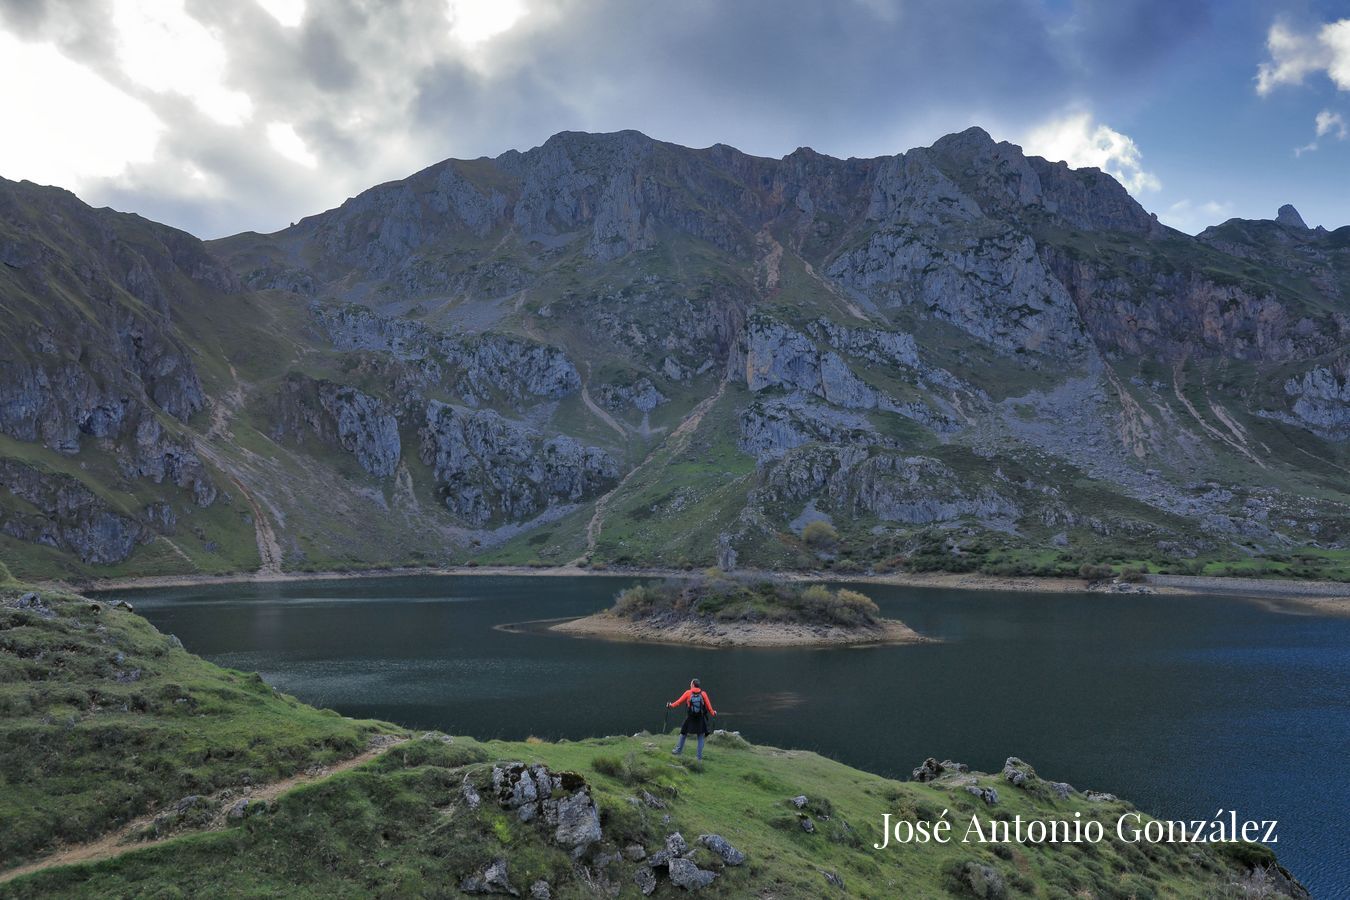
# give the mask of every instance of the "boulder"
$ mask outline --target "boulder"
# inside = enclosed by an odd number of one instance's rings
[[[481,804],[481,797],[476,789],[467,776],[463,780],[460,790],[461,795],[470,808],[474,810],[478,809]]]
[[[808,798],[804,795],[799,795],[790,799],[793,806],[799,809],[804,808],[808,802]]]
[[[227,813],[228,818],[234,820],[242,819],[246,815],[249,803],[247,797],[239,800],[230,807]]]
[[[531,884],[529,897],[533,900],[551,900],[551,888],[549,882],[543,879],[539,879]]]
[[[672,856],[681,856],[689,851],[689,845],[680,832],[673,832],[666,837],[665,848]]]
[[[508,879],[507,862],[502,858],[497,858],[477,874],[468,876],[462,880],[459,887],[462,892],[472,894],[507,894],[513,896],[520,896],[519,891],[510,884]]]
[[[699,840],[702,844],[715,853],[729,866],[739,866],[746,860],[745,854],[738,850],[722,837],[715,834],[705,834],[699,836]]]
[[[800,820],[800,826],[804,832],[811,834],[815,833],[815,825],[811,818],[804,816],[802,816]]]
[[[674,884],[686,890],[699,890],[711,884],[717,876],[713,872],[701,869],[693,861],[677,857],[670,860],[669,865],[670,880]]]
[[[928,782],[936,779],[943,773],[944,769],[943,765],[934,758],[929,757],[918,767],[912,770],[912,779],[919,782]]]
[[[555,834],[555,841],[564,847],[575,848],[583,848],[602,839],[602,833],[598,812],[587,789],[575,793],[559,801],[557,809],[558,822]]]
[[[657,884],[657,878],[654,872],[650,868],[644,867],[639,867],[634,871],[633,878],[635,884],[643,895],[647,896],[651,894],[656,890]]]
[[[1064,800],[1068,799],[1070,795],[1076,792],[1072,786],[1066,783],[1060,782],[1045,782],[1046,785],[1059,799]]]
[[[831,886],[841,890],[845,890],[845,883],[842,877],[837,872],[822,870],[822,874],[826,882]]]
[[[1016,757],[1009,757],[1005,762],[1002,773],[1005,779],[1015,787],[1025,787],[1030,777],[1034,776],[1034,772],[1029,765]]]
[[[988,805],[996,805],[998,801],[998,794],[996,790],[992,788],[983,788],[975,785],[971,785],[964,788],[967,792],[977,797],[983,801]]]

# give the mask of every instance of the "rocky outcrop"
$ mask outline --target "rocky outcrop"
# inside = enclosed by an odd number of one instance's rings
[[[1022,513],[1015,501],[989,488],[972,488],[948,466],[933,458],[885,452],[872,454],[864,447],[811,446],[790,452],[764,473],[762,485],[757,490],[762,501],[797,503],[815,497],[825,507],[874,516],[884,521],[920,525],[967,519],[993,524],[1015,521]]]
[[[341,386],[325,380],[317,381],[293,372],[285,380],[275,402],[276,418],[272,431],[275,440],[310,435],[352,453],[363,470],[377,477],[386,477],[394,474],[401,456],[401,445],[398,419],[383,401],[350,386]]]
[[[630,407],[644,413],[649,413],[662,404],[668,402],[668,398],[658,390],[650,378],[643,377],[630,384],[616,384],[610,383],[602,384],[595,392],[598,401],[604,406],[617,413]]]
[[[70,476],[44,472],[15,460],[0,459],[0,488],[23,503],[17,509],[9,504],[0,505],[0,531],[18,539],[71,552],[85,563],[105,564],[121,562],[131,555],[138,545],[153,539],[153,532],[142,523],[113,509],[81,482]]]
[[[565,397],[580,390],[581,381],[575,367],[560,349],[502,334],[458,336],[435,332],[412,320],[379,315],[362,306],[330,307],[315,303],[309,307],[313,316],[338,350],[382,351],[402,361],[417,361],[427,365],[430,379],[444,382],[469,406],[479,406],[500,397],[515,406]]]
[[[556,504],[575,503],[599,493],[618,478],[618,463],[606,452],[563,435],[548,437],[522,423],[510,420],[491,410],[473,410],[433,401],[427,407],[425,424],[421,430],[421,460],[432,468],[448,508],[458,517],[474,525],[483,525],[495,518],[519,521]]]
[[[1266,413],[1266,415],[1298,424],[1330,440],[1342,441],[1350,440],[1350,357],[1345,357],[1330,365],[1316,367],[1306,372],[1300,377],[1288,379],[1284,386],[1284,392],[1293,401],[1288,413]]]
[[[1286,227],[1302,230],[1307,230],[1307,226],[1303,219],[1295,207],[1290,204],[1285,204],[1280,207],[1277,212],[1276,222]]]
[[[943,433],[959,428],[946,411],[918,401],[902,402],[884,390],[863,380],[839,349],[858,357],[861,364],[882,375],[921,382],[926,378],[950,388],[959,383],[947,373],[920,364],[913,338],[907,334],[871,329],[853,329],[822,321],[812,323],[805,332],[764,316],[754,316],[747,324],[744,337],[744,378],[750,390],[757,393],[776,388],[816,395],[832,406],[850,410],[878,410],[897,413]],[[815,430],[827,433],[842,426],[858,430],[861,418],[840,416],[798,399],[769,417],[781,421],[790,418],[803,421],[818,417],[818,426],[793,429],[800,435]],[[746,447],[759,447],[764,442],[747,431]],[[785,436],[776,449],[784,449],[796,439]],[[758,431],[760,423],[751,418],[746,425]]]

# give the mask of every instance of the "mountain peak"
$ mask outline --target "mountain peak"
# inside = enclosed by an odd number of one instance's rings
[[[1289,204],[1285,204],[1279,208],[1277,215],[1276,222],[1287,227],[1296,228],[1306,231],[1308,227],[1299,213],[1293,205]]]

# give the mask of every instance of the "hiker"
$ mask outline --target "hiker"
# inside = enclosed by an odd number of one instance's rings
[[[675,701],[666,705],[671,708],[686,704],[687,708],[686,718],[682,726],[678,743],[672,752],[676,755],[680,755],[684,747],[686,738],[691,733],[697,735],[697,760],[702,759],[706,735],[709,733],[708,718],[716,715],[708,694],[701,689],[699,679],[695,678],[691,680],[689,689]]]

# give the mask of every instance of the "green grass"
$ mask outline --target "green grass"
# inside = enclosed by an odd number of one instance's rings
[[[850,897],[973,897],[969,872],[993,872],[1005,891],[987,896],[1200,898],[1219,895],[1253,863],[1270,864],[1274,856],[1259,844],[1217,849],[1206,845],[1132,845],[1110,838],[1117,817],[1133,808],[1121,801],[1091,802],[1078,792],[1062,799],[1034,774],[1023,789],[981,773],[929,783],[899,782],[857,770],[813,753],[756,746],[735,735],[713,736],[704,762],[670,757],[670,738],[645,734],[570,742],[495,742],[427,737],[401,744],[359,768],[294,789],[219,830],[194,833],[206,820],[180,817],[181,836],[96,863],[54,868],[0,885],[0,897],[414,897],[454,895],[461,880],[499,856],[508,859],[510,881],[523,891],[543,877],[559,898],[595,897],[594,879],[604,878],[631,894],[634,862],[596,860],[634,843],[654,852],[677,829],[693,844],[701,833],[719,833],[748,856],[745,865],[725,868],[706,848],[695,851],[696,864],[719,872],[704,897],[831,897],[825,872],[842,878]],[[348,720],[277,694],[255,676],[218,668],[186,653],[132,612],[106,607],[96,614],[83,597],[46,594],[54,617],[0,605],[0,815],[5,823],[0,859],[15,865],[58,838],[75,840],[103,831],[148,808],[228,784],[271,779],[356,751],[371,733],[395,727]],[[491,787],[491,763],[514,760],[543,765],[587,783],[600,813],[605,839],[583,859],[593,872],[589,884],[540,823],[526,823],[496,804]],[[945,810],[959,836],[976,814],[988,829],[991,818],[1088,819],[1106,822],[1107,841],[1088,845],[947,843],[875,848],[883,815],[935,823]],[[965,790],[967,783],[998,790],[999,804],[990,808]],[[476,811],[462,801],[460,786],[467,780],[485,798]],[[112,673],[140,667],[138,682],[120,684]],[[802,811],[788,801],[800,793],[809,799]]]
[[[332,762],[363,749],[370,734],[387,726],[343,718],[330,711],[313,709],[268,687],[258,676],[216,667],[189,654],[134,613],[73,595],[43,590],[40,594],[53,616],[11,606],[19,587],[0,589],[0,822],[0,858],[15,864],[61,841],[83,840],[184,795],[209,793],[223,786],[291,775],[311,764]]]
[[[271,808],[226,831],[184,838],[102,863],[54,870],[0,887],[0,897],[262,896],[333,897],[455,895],[459,881],[498,856],[508,859],[510,882],[523,891],[538,878],[549,880],[556,898],[593,898],[593,889],[578,879],[566,854],[548,840],[548,829],[520,821],[493,803],[487,790],[491,761],[517,760],[579,775],[590,786],[610,848],[636,843],[654,852],[669,832],[680,831],[692,844],[701,833],[719,833],[748,857],[742,867],[723,867],[707,849],[696,850],[695,861],[720,875],[701,896],[808,898],[832,896],[824,872],[843,878],[847,897],[975,897],[962,874],[975,865],[994,870],[1005,891],[991,896],[1209,898],[1220,894],[1246,867],[1209,846],[1133,845],[1110,838],[1096,845],[926,843],[875,850],[883,814],[935,823],[945,811],[960,835],[976,815],[986,830],[992,818],[1101,819],[1111,835],[1116,818],[1132,808],[1123,802],[1091,803],[1078,793],[1060,801],[1034,776],[1026,789],[1014,788],[999,776],[972,775],[969,782],[998,790],[999,804],[990,809],[957,784],[897,782],[859,771],[812,753],[754,746],[736,738],[712,738],[704,763],[671,760],[667,739],[641,735],[551,744],[418,740],[389,752],[377,762],[285,795]],[[618,860],[603,873],[631,896],[634,863]],[[472,811],[458,799],[458,787],[467,777],[486,796],[482,808]],[[1253,861],[1270,862],[1270,851],[1254,845],[1243,849]],[[633,801],[644,791],[661,800],[664,810]],[[788,800],[799,793],[809,798],[800,812]],[[812,818],[815,833],[803,831],[801,819]],[[660,897],[680,894],[664,885]]]

